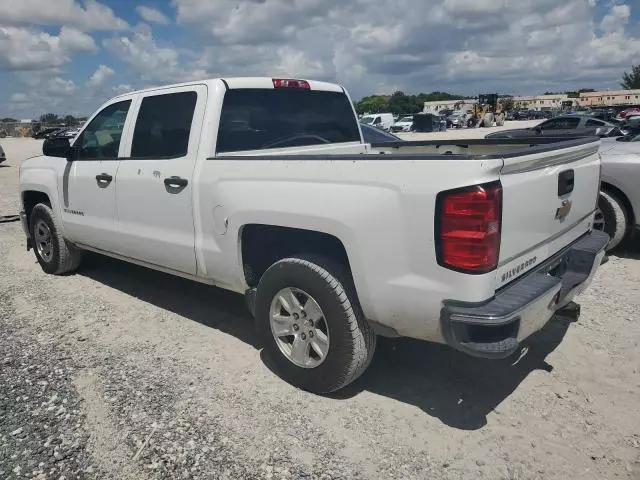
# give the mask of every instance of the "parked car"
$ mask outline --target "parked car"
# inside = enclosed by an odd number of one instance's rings
[[[437,132],[441,131],[446,130],[446,119],[437,114],[429,113],[418,113],[413,116],[413,130],[417,132]]]
[[[77,135],[78,135],[80,131],[80,127],[73,127],[75,128],[70,128],[63,131],[56,135],[62,137],[67,138],[73,138]]]
[[[408,132],[412,130],[413,124],[413,114],[408,116],[403,116],[389,128],[391,132]]]
[[[367,124],[385,130],[389,130],[394,123],[394,119],[392,113],[380,113],[363,116],[360,120],[361,124]]]
[[[636,107],[632,107],[634,108],[630,108],[623,110],[618,114],[621,119],[625,119],[629,116],[636,115],[640,115],[640,108]]]
[[[611,250],[623,245],[625,241],[631,237],[640,225],[640,128],[636,131],[623,137],[603,139],[600,151],[602,166],[601,189],[595,221],[595,227],[607,233],[611,239],[607,249]]]
[[[47,138],[47,136],[55,132],[58,132],[62,129],[59,127],[45,127],[47,128],[43,128],[32,134],[32,138],[37,139],[42,139]]]
[[[472,117],[472,114],[467,111],[457,110],[447,117],[447,126],[453,128],[461,128],[466,127],[469,121]]]
[[[6,156],[4,151],[1,145],[0,146],[0,164],[6,161]]]
[[[568,135],[571,136],[584,136],[595,135],[603,137],[614,136],[622,136],[623,132],[615,125],[607,122],[584,115],[562,115],[545,121],[533,127],[526,128],[505,130],[488,134],[484,138],[513,138],[546,135],[555,137]]]
[[[592,229],[600,169],[597,139],[591,137],[559,142],[543,138],[528,139],[526,149],[492,140],[444,140],[365,144],[348,94],[337,84],[304,80],[260,78],[224,78],[149,89],[117,96],[98,109],[72,143],[61,137],[44,142],[42,156],[25,159],[20,170],[21,218],[27,241],[44,273],[62,274],[76,270],[86,249],[245,295],[271,363],[289,383],[314,392],[336,391],[358,378],[371,362],[377,335],[404,336],[447,344],[474,357],[499,358],[515,353],[522,342],[545,325],[554,313],[587,287],[600,264],[609,236]],[[554,172],[549,172],[548,159],[553,158]]]

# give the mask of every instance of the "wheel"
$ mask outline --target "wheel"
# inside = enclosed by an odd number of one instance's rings
[[[266,270],[259,283],[256,296],[256,318],[266,351],[281,376],[292,385],[314,393],[328,393],[338,390],[352,382],[366,370],[372,358],[376,343],[375,333],[362,315],[350,276],[344,269],[325,260],[309,257],[282,259]]]
[[[35,255],[41,267],[46,273],[58,275],[74,271],[79,265],[81,260],[82,252],[68,243],[61,235],[61,230],[54,214],[50,207],[41,203],[35,206],[31,212],[30,219],[30,229]]]
[[[601,190],[598,201],[598,206],[594,220],[594,228],[606,232],[610,237],[610,241],[607,247],[607,251],[613,250],[621,244],[627,235],[628,229],[628,216],[625,208],[620,200],[616,196]]]

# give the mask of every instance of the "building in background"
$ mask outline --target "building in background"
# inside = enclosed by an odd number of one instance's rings
[[[632,105],[640,105],[640,90],[620,90],[618,91],[585,92],[580,94],[580,105],[584,107],[606,107]]]
[[[573,98],[566,94],[558,94],[527,96],[517,96],[513,97],[515,109],[545,111],[584,107],[601,107],[634,106],[640,105],[640,90],[621,90],[619,91],[604,91],[580,93],[578,98]],[[470,109],[476,100],[453,100],[449,101],[443,101],[425,102],[423,111],[427,113],[435,113],[441,110],[452,109]]]

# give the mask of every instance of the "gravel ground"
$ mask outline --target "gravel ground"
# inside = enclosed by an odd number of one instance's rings
[[[36,478],[159,479],[169,478],[344,479],[569,479],[640,479],[640,348],[640,295],[640,247],[614,257],[602,267],[592,287],[580,297],[582,317],[576,324],[558,316],[531,340],[529,353],[519,361],[480,361],[443,347],[410,340],[382,340],[370,369],[360,380],[337,395],[323,397],[296,390],[277,378],[263,354],[241,296],[102,257],[90,255],[78,274],[62,277],[47,276],[39,269],[32,252],[27,252],[19,223],[0,224],[0,479]],[[0,215],[18,213],[18,164],[27,156],[39,153],[40,143],[29,139],[2,139],[9,162],[0,168]]]

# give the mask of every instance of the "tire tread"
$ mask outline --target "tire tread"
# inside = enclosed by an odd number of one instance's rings
[[[48,217],[52,224],[52,233],[55,237],[58,245],[58,260],[57,265],[52,274],[59,275],[75,271],[79,267],[82,257],[82,252],[69,243],[62,235],[60,226],[50,206],[43,203],[38,203],[33,209],[31,215],[38,214],[38,211],[42,211]]]
[[[313,272],[325,281],[340,304],[347,320],[347,329],[350,333],[353,346],[351,357],[347,362],[346,366],[335,380],[317,393],[328,393],[338,390],[351,383],[362,375],[371,362],[376,344],[376,334],[366,320],[359,305],[353,284],[349,274],[343,266],[322,257],[300,255],[300,257],[285,258],[277,262],[272,268],[284,264],[294,264],[305,268]]]

